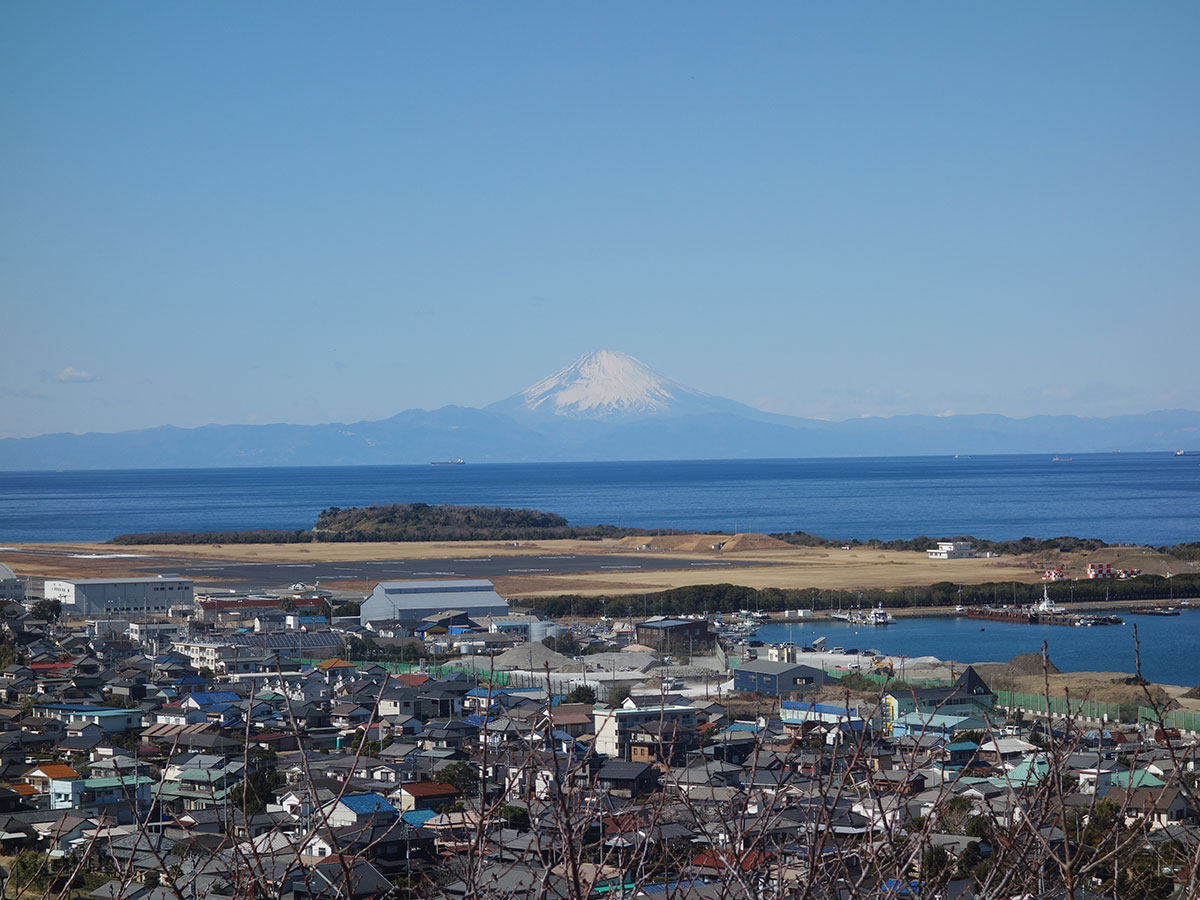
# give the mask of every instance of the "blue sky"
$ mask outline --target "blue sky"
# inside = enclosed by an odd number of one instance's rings
[[[1115,414],[1200,405],[1195,343],[1200,330],[1200,64],[1200,7],[1193,3],[927,4],[662,3],[640,4],[85,4],[14,2],[0,6],[0,160],[1,436],[222,422],[322,422],[382,418],[406,408],[485,404],[521,389],[592,348],[623,349],[684,384],[779,412],[828,418],[915,413]]]

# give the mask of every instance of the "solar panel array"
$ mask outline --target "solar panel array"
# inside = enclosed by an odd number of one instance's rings
[[[254,647],[266,650],[310,650],[314,651],[333,650],[343,642],[341,635],[328,631],[296,632],[279,633],[232,635],[225,636],[224,640],[232,645]]]

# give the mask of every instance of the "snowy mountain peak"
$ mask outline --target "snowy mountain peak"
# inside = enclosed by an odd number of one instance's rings
[[[566,367],[518,394],[526,410],[552,413],[559,416],[597,418],[643,414],[659,414],[669,412],[673,401],[681,395],[693,395],[697,393],[659,375],[643,363],[630,355],[610,350],[597,350],[584,355]]]

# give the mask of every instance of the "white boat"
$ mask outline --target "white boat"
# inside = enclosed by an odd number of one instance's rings
[[[1034,614],[1049,615],[1066,613],[1066,609],[1057,605],[1048,596],[1048,589],[1044,584],[1043,589],[1043,598],[1034,605],[1031,610]]]

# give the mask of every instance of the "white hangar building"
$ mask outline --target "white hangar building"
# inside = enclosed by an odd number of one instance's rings
[[[16,575],[11,568],[0,562],[0,601],[14,600],[20,602],[25,601],[25,581]]]
[[[172,607],[183,606],[192,607],[194,598],[194,584],[191,579],[171,576],[117,579],[84,579],[62,580],[46,579],[44,586],[44,597],[61,601],[64,615],[69,616],[102,615],[108,613],[130,613],[165,616]]]
[[[428,616],[451,610],[461,610],[471,617],[504,615],[508,613],[508,604],[498,595],[489,579],[471,580],[419,581],[391,581],[378,583],[369,597],[361,603],[360,622],[364,625],[369,622],[402,622],[419,621]]]

